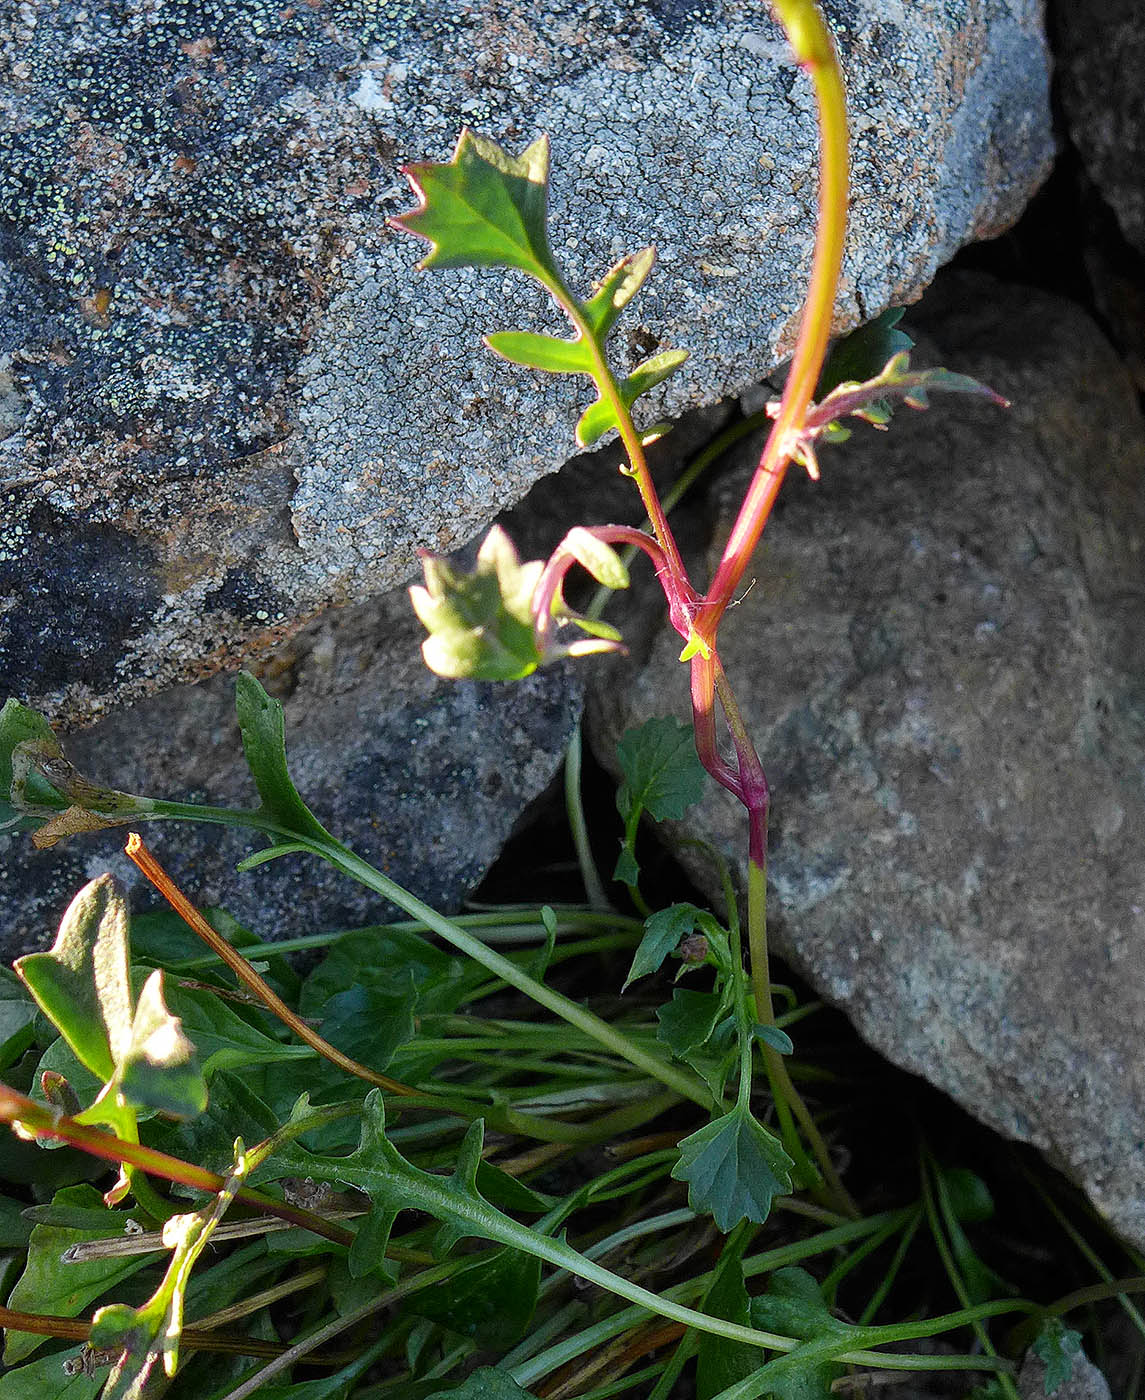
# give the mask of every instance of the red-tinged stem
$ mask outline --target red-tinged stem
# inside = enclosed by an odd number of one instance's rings
[[[217,1193],[227,1185],[226,1178],[166,1153],[119,1138],[111,1133],[84,1125],[0,1083],[0,1119],[32,1138],[50,1138],[66,1143],[102,1160],[136,1167],[149,1174],[208,1193]],[[307,1210],[291,1206],[248,1188],[240,1188],[235,1199],[261,1212],[272,1214],[339,1244],[348,1245],[353,1242],[353,1233]]]
[[[690,671],[694,734],[697,753],[704,767],[718,783],[743,801],[744,794],[739,775],[726,761],[719,751],[715,720],[715,668],[718,659],[712,650],[708,655],[698,654],[692,658]]]
[[[552,610],[553,601],[558,596],[565,576],[579,561],[566,536],[557,547],[546,563],[532,594],[531,608],[538,647],[543,654],[547,649],[555,619]],[[681,581],[673,575],[667,558],[658,541],[636,527],[621,525],[580,527],[587,533],[607,544],[629,545],[642,550],[649,556],[671,609],[675,598],[679,595]]]
[[[802,67],[810,74],[818,100],[820,140],[818,218],[813,265],[799,335],[777,418],[739,513],[696,625],[700,634],[711,643],[748,564],[781,485],[818,379],[831,331],[833,309],[842,263],[848,203],[848,133],[843,83],[832,40],[812,0],[772,0]]]

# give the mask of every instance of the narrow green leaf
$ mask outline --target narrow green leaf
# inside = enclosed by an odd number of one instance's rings
[[[648,359],[638,366],[621,384],[621,393],[629,407],[639,397],[668,378],[680,368],[688,358],[689,351],[676,349],[664,351]]]
[[[392,224],[431,242],[432,248],[419,267],[516,267],[546,285],[558,276],[547,237],[547,209],[549,142],[543,135],[518,157],[511,156],[495,142],[464,129],[449,163],[412,163],[405,171],[422,203],[416,210],[391,220]]]
[[[617,551],[608,543],[600,539],[585,527],[574,527],[564,538],[561,546],[571,552],[578,562],[597,582],[613,590],[626,589],[629,585],[629,577],[627,569]]]
[[[131,1042],[133,1007],[129,976],[127,907],[111,876],[104,875],[86,885],[68,906],[51,952],[28,955],[16,961],[15,968],[43,1012],[55,1024],[82,1064],[102,1080],[109,1081]]]
[[[655,248],[650,246],[637,253],[624,256],[608,271],[594,295],[584,305],[583,309],[597,337],[602,340],[611,330],[624,308],[639,291],[652,269],[655,258]]]
[[[1073,1375],[1075,1359],[1081,1352],[1082,1335],[1077,1331],[1066,1327],[1058,1316],[1047,1317],[1031,1349],[1045,1363],[1045,1375],[1043,1385],[1044,1395],[1049,1396],[1069,1382]]]
[[[594,371],[592,356],[587,343],[580,339],[567,339],[527,332],[497,332],[484,337],[486,345],[501,357],[515,364],[553,373],[592,375]]]
[[[139,996],[132,1027],[130,1044],[117,1068],[119,1093],[134,1106],[157,1110],[177,1118],[190,1118],[203,1111],[207,1102],[207,1086],[192,1044],[183,1032],[180,1020],[169,1011],[164,999],[163,972],[157,969],[148,978]]]
[[[757,1040],[784,1055],[791,1055],[794,1051],[794,1046],[790,1037],[779,1026],[756,1024],[753,1029],[753,1033]]]
[[[315,1052],[307,1046],[280,1042],[249,1022],[210,990],[203,988],[183,987],[176,984],[167,989],[167,1000],[195,1047],[202,1076],[209,1082],[218,1072],[265,1064],[277,1064],[296,1059],[313,1059]]]
[[[577,424],[575,435],[578,446],[585,448],[591,447],[610,430],[619,426],[613,406],[606,399],[598,398],[581,414]]]
[[[760,1124],[745,1106],[738,1105],[728,1113],[716,1119],[680,1143],[680,1157],[672,1171],[673,1178],[688,1182],[688,1203],[694,1211],[711,1213],[719,1229],[726,1234],[744,1218],[758,1224],[766,1220],[775,1196],[791,1190],[790,1170],[793,1164],[777,1137]]]
[[[696,1400],[712,1400],[728,1387],[745,1379],[763,1365],[766,1356],[761,1349],[704,1333],[699,1339],[697,1350]],[[747,1237],[739,1241],[738,1249],[731,1240],[721,1254],[714,1281],[704,1300],[702,1309],[706,1314],[745,1326],[751,1326],[749,1298],[744,1281],[741,1255]]]
[[[618,746],[618,758],[625,778],[617,796],[618,809],[625,822],[638,807],[657,820],[682,818],[689,807],[701,798],[706,774],[695,751],[692,727],[670,717],[652,719],[626,732]]]
[[[288,773],[285,746],[283,708],[280,702],[270,697],[254,676],[247,672],[240,672],[236,679],[236,711],[245,757],[261,801],[261,811],[278,824],[299,835],[328,841],[332,839],[298,794]]]

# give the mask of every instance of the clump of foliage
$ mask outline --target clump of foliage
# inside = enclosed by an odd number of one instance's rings
[[[597,391],[576,428],[584,446],[616,429],[650,526],[574,528],[548,561],[521,562],[507,536],[491,532],[471,574],[431,558],[413,602],[429,633],[425,658],[441,674],[511,680],[555,659],[621,646],[614,628],[565,604],[564,579],[577,565],[610,590],[628,583],[622,546],[651,558],[689,669],[694,727],[656,719],[623,739],[618,805],[625,832],[615,873],[640,917],[597,905],[507,909],[445,918],[338,841],[308,808],[288,775],[281,708],[249,674],[237,680],[237,721],[259,805],[244,812],[128,794],[94,784],[70,765],[44,718],[13,700],[0,713],[0,825],[46,845],[87,831],[148,821],[204,821],[245,828],[263,840],[244,869],[296,852],[324,860],[407,914],[403,923],[266,945],[219,910],[201,915],[133,832],[126,850],[173,911],[130,920],[121,894],[106,875],[76,895],[51,951],[23,958],[0,984],[0,1117],[13,1127],[6,1174],[28,1188],[0,1201],[10,1287],[0,1400],[171,1397],[306,1400],[645,1396],[665,1400],[682,1384],[704,1400],[825,1397],[848,1370],[984,1371],[988,1393],[1014,1396],[1013,1366],[989,1323],[1017,1315],[1009,1351],[1031,1345],[1046,1363],[1047,1394],[1069,1376],[1081,1337],[1062,1318],[1134,1285],[1112,1279],[1046,1304],[1016,1297],[978,1252],[974,1235],[993,1207],[980,1179],[923,1151],[913,1200],[864,1214],[852,1201],[827,1135],[795,1085],[810,1072],[789,1034],[815,1009],[788,997],[777,1012],[768,963],[765,913],[768,786],[718,655],[718,632],[790,461],[817,474],[817,444],[845,438],[847,417],[886,426],[896,399],[921,409],[934,388],[995,396],[964,376],[914,369],[894,312],[841,345],[824,367],[846,212],[846,124],[835,52],[811,0],[776,0],[776,8],[819,96],[823,150],[819,234],[803,329],[770,436],[716,575],[705,592],[690,580],[648,469],[632,405],[682,364],[683,351],[664,351],[620,378],[609,365],[607,337],[654,267],[651,248],[622,258],[583,301],[567,288],[551,251],[546,221],[549,144],[541,139],[517,157],[466,131],[450,163],[412,167],[422,206],[396,222],[433,244],[424,266],[513,267],[543,286],[570,319],[571,338],[508,330],[487,337],[493,351],[524,366],[587,378]],[[727,869],[722,917],[689,903],[648,907],[635,846],[641,821],[685,817],[708,773],[744,803],[748,867],[745,927]],[[932,1317],[880,1322],[919,1236],[933,1242],[959,1307]],[[628,966],[622,989],[578,995],[583,969]],[[838,1315],[850,1275],[869,1279],[863,1307]],[[972,1335],[973,1351],[919,1351],[917,1342]],[[325,960],[301,978],[285,954],[317,947]],[[652,991],[667,966],[677,971],[669,1001]]]

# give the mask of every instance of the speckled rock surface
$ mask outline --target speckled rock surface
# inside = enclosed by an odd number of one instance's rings
[[[779,948],[888,1058],[926,1077],[991,1126],[1042,1149],[1084,1187],[1103,1214],[1139,1246],[1145,1243],[1145,1071],[1140,1038],[1145,1016],[1145,429],[1130,378],[1093,324],[1071,304],[1029,289],[958,277],[942,280],[914,318],[932,337],[919,358],[979,375],[1015,401],[1009,413],[949,398],[926,415],[901,413],[887,435],[864,432],[824,457],[822,485],[791,479],[751,571],[757,581],[727,618],[720,649],[774,787],[769,907]],[[670,706],[687,713],[678,639],[659,633],[649,661],[607,673],[595,705],[598,752],[606,759],[617,730]],[[700,806],[697,833],[743,860],[742,816],[734,800],[714,791]],[[725,531],[737,481],[721,487]]]
[[[263,668],[262,682],[285,702],[289,767],[301,792],[331,831],[401,884],[441,910],[455,909],[493,862],[525,807],[553,778],[580,712],[581,688],[577,678],[558,667],[512,687],[440,682],[422,666],[416,625],[403,592],[345,610],[333,610],[298,632]],[[196,686],[178,687],[129,707],[67,741],[68,753],[82,770],[130,791],[237,807],[252,805],[254,795],[240,751],[231,677],[220,676]],[[262,844],[253,834],[217,827],[158,823],[139,830],[188,895],[200,904],[221,904],[264,938],[282,938],[368,923],[391,913],[377,897],[314,860],[288,856],[240,876],[234,864]],[[151,907],[157,900],[124,855],[122,831],[71,840],[37,853],[26,835],[0,837],[0,956],[6,962],[26,950],[46,947],[73,893],[88,879],[110,868],[134,891],[133,907]]]
[[[203,676],[271,644],[328,602],[377,594],[409,574],[416,546],[454,547],[569,455],[576,389],[495,364],[477,350],[478,333],[505,323],[499,274],[411,278],[418,248],[383,225],[410,200],[398,166],[410,158],[445,158],[463,121],[517,145],[546,128],[556,135],[556,244],[574,280],[584,285],[619,252],[657,241],[662,265],[619,347],[622,360],[665,342],[697,352],[652,412],[712,400],[756,380],[787,349],[811,242],[814,134],[808,85],[788,64],[763,0],[702,3],[548,0],[541,10],[360,0],[158,0],[28,1],[0,13],[0,279],[7,307],[0,338],[0,691],[19,693],[71,721],[179,680]],[[914,296],[961,243],[1005,228],[1043,175],[1050,154],[1046,56],[1038,0],[829,0],[854,110],[855,203],[840,323]]]
[[[1137,0],[1088,0],[1085,5],[1059,4],[1055,6],[1055,35],[1061,94],[1071,137],[1080,152],[1087,171],[1116,213],[1122,231],[1141,253],[1145,253],[1145,11]]]

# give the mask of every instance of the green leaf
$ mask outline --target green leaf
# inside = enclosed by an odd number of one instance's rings
[[[195,1212],[170,1217],[163,1228],[163,1242],[174,1252],[162,1282],[149,1299],[139,1308],[117,1303],[100,1308],[93,1316],[90,1340],[91,1347],[121,1351],[103,1390],[103,1400],[142,1400],[159,1363],[168,1378],[174,1375],[177,1366],[186,1291],[194,1265],[242,1183],[246,1171],[241,1141],[235,1144],[235,1163],[225,1185],[207,1206]]]
[[[109,1258],[80,1263],[61,1263],[62,1256],[73,1244],[123,1234],[128,1212],[100,1209],[102,1199],[95,1187],[85,1184],[58,1190],[52,1203],[60,1208],[76,1207],[97,1212],[104,1225],[85,1230],[39,1223],[33,1228],[26,1265],[7,1302],[12,1310],[75,1317],[84,1312],[90,1302],[150,1263],[148,1256]],[[8,1330],[3,1358],[6,1366],[16,1365],[48,1341],[48,1337]]]
[[[757,1023],[752,1030],[756,1039],[783,1055],[791,1055],[794,1051],[794,1046],[790,1037],[780,1027],[773,1025],[765,1025]]]
[[[413,1039],[415,1027],[414,1014],[416,999],[411,969],[404,969],[400,975],[371,979],[369,983],[350,986],[332,996],[322,1008],[321,1035],[343,1052],[381,1072],[387,1069],[398,1049]]]
[[[815,1343],[836,1341],[856,1330],[832,1316],[813,1277],[801,1268],[789,1267],[778,1270],[770,1277],[766,1294],[753,1298],[750,1311],[752,1324],[757,1328],[785,1333],[805,1340],[809,1345],[770,1362],[759,1374],[761,1380],[766,1376],[771,1384],[762,1386],[759,1393],[768,1395],[774,1400],[832,1400],[832,1382],[844,1373],[844,1366],[815,1354]]]
[[[598,582],[608,588],[615,590],[628,588],[630,582],[628,571],[620,556],[612,546],[584,527],[575,527],[564,537],[561,548],[570,552],[580,565]]]
[[[754,1118],[746,1106],[738,1105],[728,1113],[716,1119],[680,1143],[680,1157],[672,1171],[673,1178],[688,1182],[688,1203],[695,1212],[711,1213],[720,1231],[726,1234],[744,1218],[758,1224],[766,1220],[775,1196],[791,1190],[790,1170],[793,1164],[778,1139]]]
[[[655,248],[650,246],[634,254],[625,255],[609,271],[602,280],[598,289],[583,308],[593,330],[599,340],[603,340],[615,324],[622,311],[640,289],[651,271],[655,260]]]
[[[285,749],[283,709],[280,702],[271,698],[251,674],[241,671],[236,679],[236,711],[245,757],[261,801],[260,811],[277,824],[298,835],[327,842],[333,839],[301,799],[289,775]]]
[[[617,794],[617,806],[625,822],[638,809],[646,811],[656,820],[683,818],[689,807],[699,800],[703,792],[705,772],[696,753],[692,728],[671,717],[658,717],[627,731],[618,744],[618,757],[625,779]]]
[[[437,1287],[412,1295],[408,1307],[414,1314],[428,1318],[461,1335],[477,1340],[482,1348],[491,1347],[504,1350],[516,1344],[528,1331],[536,1305],[540,1274],[540,1260],[511,1249],[502,1249],[475,1259]]]
[[[554,373],[593,375],[595,368],[589,345],[583,339],[567,339],[527,332],[497,332],[484,337],[486,345],[501,357],[515,364]]]
[[[641,364],[616,387],[626,408],[631,408],[636,399],[666,379],[683,365],[689,354],[683,350],[669,350],[652,357]],[[581,447],[590,447],[608,431],[619,426],[613,405],[602,397],[598,397],[581,415],[576,430],[576,440]]]
[[[432,247],[419,267],[516,267],[545,285],[558,278],[547,236],[549,143],[546,135],[539,138],[518,157],[511,156],[494,141],[464,129],[449,163],[417,163],[404,169],[422,203],[416,210],[391,220],[392,224],[431,242]]]
[[[221,1071],[299,1059],[313,1059],[315,1052],[306,1046],[280,1042],[250,1023],[211,991],[205,988],[183,987],[176,984],[168,989],[168,1001],[195,1045],[203,1076],[209,1081]]]
[[[612,879],[630,886],[635,886],[639,883],[640,867],[633,851],[630,846],[622,842],[622,846],[613,870]]]
[[[37,1007],[25,988],[6,968],[0,968],[0,1071],[5,1070],[19,1060],[32,1044]]]
[[[698,929],[717,937],[723,933],[714,917],[688,902],[681,902],[655,912],[645,920],[644,933],[636,950],[623,990],[635,980],[658,970],[669,956],[674,953],[682,939]]]
[[[995,1207],[990,1190],[981,1177],[966,1167],[940,1168],[940,1173],[952,1214],[959,1222],[967,1224],[985,1223],[994,1217]]]
[[[59,757],[60,746],[47,720],[36,711],[10,698],[0,709],[0,829],[30,829],[39,825],[44,812],[58,811],[67,802],[40,777],[28,772],[27,757],[33,752],[45,757]]]
[[[697,1350],[696,1400],[712,1400],[728,1387],[745,1379],[764,1364],[765,1357],[763,1349],[702,1333],[699,1339]],[[745,1326],[751,1326],[749,1297],[744,1282],[741,1258],[746,1237],[735,1247],[726,1247],[721,1255],[713,1283],[701,1308],[706,1314]]]
[[[163,970],[154,970],[145,983],[136,1006],[129,1046],[117,1067],[119,1092],[133,1105],[156,1110],[177,1118],[190,1118],[203,1111],[207,1102],[207,1086],[192,1044],[183,1032],[180,1019],[171,1013],[164,1000]]]
[[[815,393],[817,401],[843,382],[860,382],[878,375],[892,357],[901,352],[913,350],[915,343],[909,335],[897,328],[904,314],[904,308],[888,308],[877,317],[836,341],[825,361]]]
[[[83,1366],[84,1347],[71,1350],[57,1351],[0,1376],[0,1400],[94,1400],[106,1379],[102,1373],[88,1373]]]
[[[658,1008],[656,1013],[659,1023],[657,1038],[668,1046],[676,1056],[682,1058],[704,1045],[713,1034],[723,1006],[723,996],[714,992],[700,992],[682,988],[675,988],[671,1002]]]
[[[103,1081],[110,1080],[131,1043],[133,1011],[128,965],[128,917],[126,904],[109,874],[87,884],[68,906],[51,952],[28,955],[17,960],[14,966],[38,1005],[62,1034],[82,1064]]]
[[[532,673],[545,660],[537,646],[531,609],[532,597],[544,566],[541,560],[522,564],[512,543],[500,526],[493,526],[479,550],[474,571],[468,574],[454,568],[447,560],[427,555],[422,558],[426,586],[411,587],[410,596],[415,612],[430,635],[421,647],[427,666],[442,677],[505,681],[520,679]]]
[[[1075,1358],[1081,1353],[1081,1333],[1066,1327],[1059,1317],[1053,1316],[1046,1319],[1037,1337],[1032,1344],[1032,1351],[1045,1363],[1044,1394],[1050,1396],[1060,1387],[1069,1382],[1073,1374]]]
[[[443,1390],[434,1391],[426,1400],[533,1400],[533,1396],[518,1385],[506,1371],[492,1367],[483,1367],[476,1370],[459,1386]]]
[[[969,1219],[985,1208],[992,1215],[993,1205],[986,1187],[970,1173],[959,1170],[951,1182],[949,1172],[937,1166],[934,1173],[937,1202],[950,1247],[971,1304],[985,1303],[1003,1294],[1014,1295],[1017,1291],[980,1258],[963,1228],[959,1212],[967,1209],[972,1213],[964,1218]]]

